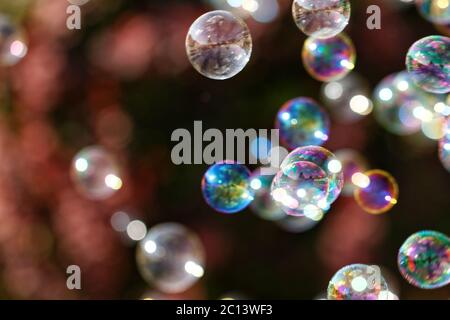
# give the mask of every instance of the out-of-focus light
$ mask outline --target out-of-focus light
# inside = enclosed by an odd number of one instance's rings
[[[120,211],[115,213],[111,216],[110,222],[113,229],[119,232],[125,232],[127,228],[127,226],[130,221],[130,219],[127,213]]]
[[[346,68],[350,70],[354,69],[355,65],[348,60],[346,59],[344,59],[340,61],[341,66]]]
[[[27,46],[23,42],[19,40],[16,40],[12,42],[10,46],[10,54],[18,58],[23,58],[26,54],[28,50]]]
[[[363,95],[357,95],[353,97],[352,97],[349,104],[352,111],[358,114],[363,115],[369,115],[372,110],[372,104],[370,100],[368,98]]]
[[[437,6],[441,9],[447,9],[449,6],[449,0],[438,0],[437,2]]]
[[[302,188],[301,188],[297,190],[297,196],[300,198],[304,198],[306,195],[306,190]]]
[[[227,0],[227,2],[231,7],[238,8],[242,5],[242,0]]]
[[[438,140],[442,138],[445,134],[445,130],[443,130],[444,121],[444,117],[437,117],[439,118],[434,118],[430,121],[422,122],[421,127],[423,134],[430,139],[434,140]]]
[[[323,211],[318,207],[312,204],[308,204],[310,205],[306,205],[303,211],[304,211],[305,218],[306,217],[314,221],[320,221],[323,217]]]
[[[250,187],[254,190],[259,190],[262,186],[262,182],[257,178],[253,179],[252,179],[250,183]]]
[[[342,168],[342,164],[339,160],[335,159],[334,159],[330,161],[329,160],[328,167],[329,171],[333,173],[337,173],[341,172]]]
[[[195,277],[200,278],[204,275],[204,270],[202,266],[193,261],[189,261],[185,263],[185,271]]]
[[[268,23],[274,20],[278,15],[279,11],[279,7],[278,0],[258,0],[258,8],[255,12],[251,13],[252,17],[258,22],[263,23]]]
[[[314,135],[315,137],[324,141],[328,140],[328,135],[325,134],[321,131],[318,130],[314,132]]]
[[[403,80],[404,81],[400,81],[397,85],[397,89],[400,91],[406,91],[409,87],[409,83],[407,81]]]
[[[422,106],[418,106],[413,109],[413,116],[418,119],[424,122],[428,122],[432,120],[433,118],[433,113],[429,110],[425,108]]]
[[[105,185],[114,190],[120,190],[123,184],[122,180],[120,178],[113,174],[108,174],[105,178]]]
[[[142,221],[138,220],[133,220],[128,224],[126,229],[128,237],[134,241],[138,241],[142,240],[145,236],[147,232],[147,229],[145,225]]]
[[[343,87],[340,83],[336,82],[331,82],[327,84],[326,83],[324,90],[326,97],[332,100],[336,100],[342,97],[343,91]]]
[[[388,88],[384,88],[379,91],[379,98],[384,101],[388,101],[392,99],[393,95],[393,93],[391,89]]]
[[[255,12],[257,9],[258,11],[259,3],[255,0],[242,0],[242,8],[247,11],[251,13]]]
[[[364,174],[359,172],[355,173],[354,173],[351,178],[353,184],[361,188],[367,188],[370,184],[370,178]]]
[[[445,116],[449,116],[450,114],[450,106],[443,102],[439,102],[434,105],[434,111],[441,114]]]
[[[157,248],[157,246],[155,242],[151,240],[149,240],[145,242],[144,247],[145,251],[150,254],[152,254],[156,252]]]
[[[75,165],[75,169],[79,172],[85,172],[88,168],[88,162],[87,160],[83,158],[80,158],[76,160]]]
[[[358,292],[362,292],[366,289],[368,285],[367,280],[363,277],[361,276],[357,276],[359,277],[355,277],[351,282],[352,289]]]

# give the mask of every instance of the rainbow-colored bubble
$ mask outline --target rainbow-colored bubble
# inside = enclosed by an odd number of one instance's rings
[[[380,214],[388,211],[398,202],[398,185],[394,178],[386,171],[375,169],[377,170],[370,170],[362,174],[355,175],[351,178],[353,182],[357,187],[354,192],[354,196],[359,206],[367,212],[374,214]]]
[[[429,21],[436,24],[448,24],[450,21],[450,3],[446,0],[415,0],[416,5],[421,15]]]
[[[330,123],[328,115],[323,108],[318,105],[313,99],[301,97],[301,98],[292,99],[284,104],[278,112],[275,124],[275,128],[280,130],[280,139],[282,144],[290,149],[294,149],[301,146],[316,145],[321,145],[328,140]]]
[[[302,52],[302,59],[305,68],[312,77],[320,81],[326,82],[335,81],[341,79],[355,68],[356,54],[354,46],[350,38],[343,33],[341,33],[334,37],[326,39],[321,39],[310,37],[305,41]]]
[[[401,274],[409,283],[420,288],[427,289],[432,289],[442,287],[450,283],[450,238],[442,233],[434,231],[420,231],[410,236],[403,244],[400,248],[398,255],[398,266]]]
[[[430,92],[439,94],[444,93],[448,93],[450,90],[450,38],[443,36],[429,36],[419,40],[412,45],[407,53],[406,62],[407,69],[411,76],[414,83],[423,89]]]
[[[328,286],[327,294],[328,300],[379,300],[384,297],[384,292],[388,291],[388,286],[380,271],[380,267],[361,264],[353,264],[344,267],[337,272],[332,278]]]
[[[450,117],[446,117],[443,127],[444,133],[443,137],[440,139],[439,144],[439,157],[444,167],[450,172]]]
[[[254,197],[252,188],[250,186],[250,171],[243,165],[233,161],[223,161],[212,166],[206,171],[203,177],[201,186],[204,199],[214,210],[222,213],[231,214],[236,213],[244,209],[250,204]]]
[[[343,186],[343,180],[342,165],[332,153],[326,149],[318,146],[307,146],[298,148],[291,152],[284,160],[281,165],[280,171],[274,177],[271,189],[273,198],[278,204],[288,215],[299,216],[305,216],[312,219],[316,219],[329,209],[330,205],[338,198]]]

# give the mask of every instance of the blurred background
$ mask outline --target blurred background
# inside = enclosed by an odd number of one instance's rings
[[[200,182],[207,165],[173,165],[170,159],[172,131],[178,128],[193,130],[193,120],[202,120],[204,128],[273,128],[276,113],[284,102],[297,96],[309,96],[321,102],[321,84],[306,73],[301,62],[301,49],[305,38],[292,21],[290,0],[261,0],[258,7],[229,8],[246,18],[253,38],[253,52],[249,64],[238,76],[225,81],[211,81],[196,72],[186,58],[185,39],[190,25],[201,14],[217,8],[226,8],[226,1],[208,0],[151,0],[147,1],[93,0],[81,6],[82,20],[81,30],[68,30],[66,23],[68,2],[60,0],[0,0],[0,11],[23,29],[28,54],[17,64],[0,69],[0,299],[136,299],[150,289],[137,272],[135,260],[135,240],[140,240],[144,222],[148,228],[158,223],[172,221],[182,223],[197,233],[205,246],[206,256],[205,276],[186,292],[164,298],[215,299],[231,292],[248,298],[313,299],[323,294],[332,275],[345,264],[363,263],[380,265],[391,287],[395,287],[401,299],[450,299],[450,287],[424,291],[409,285],[399,274],[396,262],[398,248],[409,235],[419,230],[430,229],[450,234],[450,176],[439,161],[437,143],[420,132],[404,136],[391,134],[376,122],[372,114],[347,118],[330,109],[332,124],[330,138],[325,147],[333,151],[348,148],[359,151],[373,168],[388,170],[398,181],[400,193],[398,205],[384,215],[371,215],[360,209],[353,198],[341,196],[322,220],[310,230],[301,233],[261,219],[248,209],[235,215],[224,215],[212,210],[202,198]],[[391,0],[352,1],[352,17],[345,31],[352,39],[357,51],[356,72],[371,90],[386,76],[403,70],[406,52],[413,42],[427,35],[446,34],[421,17],[411,1]],[[117,158],[123,173],[123,187],[110,198],[99,201],[91,200],[78,191],[70,177],[71,160],[79,150],[90,145],[101,145]],[[66,267],[74,263],[82,269],[82,290],[68,290],[66,286]],[[381,30],[368,30],[366,8],[373,3],[381,7]],[[129,228],[118,226],[118,217],[135,223]]]

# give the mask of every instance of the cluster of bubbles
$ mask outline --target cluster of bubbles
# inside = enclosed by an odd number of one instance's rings
[[[355,66],[356,53],[353,43],[345,34],[341,33],[348,24],[350,16],[350,2],[346,0],[294,0],[292,7],[292,12],[294,20],[299,29],[310,37],[304,43],[302,54],[303,64],[312,77],[318,80],[326,82],[339,80],[346,76]],[[233,12],[222,10],[215,10],[204,14],[194,21],[188,32],[186,40],[186,49],[188,58],[194,68],[201,74],[211,79],[222,80],[231,78],[241,72],[250,59],[252,48],[252,41],[249,29],[245,22]],[[266,5],[266,12],[273,12],[277,11],[278,4],[268,4],[269,0],[227,0],[226,6],[238,9],[242,8],[247,12],[257,12],[261,5]],[[223,8],[225,4],[220,0],[214,0],[213,3],[216,7]]]
[[[450,238],[444,234],[434,231],[420,231],[412,235],[403,243],[398,252],[398,266],[401,274],[409,283],[420,288],[427,289],[432,289],[445,286],[450,283]]]
[[[204,275],[205,255],[203,246],[198,237],[191,231],[182,225],[175,223],[165,223],[156,225],[150,229],[144,239],[139,242],[136,251],[136,260],[138,269],[142,277],[152,286],[165,293],[177,293],[185,291],[194,284]]]
[[[338,197],[343,187],[343,176],[341,163],[337,159],[331,152],[324,148],[319,146],[308,146],[304,147],[300,147],[291,152],[283,161],[278,172],[274,177],[271,188],[271,193],[273,198],[286,214],[294,216],[305,216],[313,219],[318,216],[329,210],[330,206]]]

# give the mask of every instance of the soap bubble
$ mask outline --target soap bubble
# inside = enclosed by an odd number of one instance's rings
[[[320,81],[327,82],[339,80],[346,76],[355,66],[356,55],[354,46],[351,40],[343,33],[342,33],[334,37],[326,39],[321,39],[310,37],[305,41],[302,52],[302,56],[304,67],[312,77]]]
[[[330,281],[328,288],[328,300],[379,300],[381,293],[381,297],[385,296],[384,292],[389,290],[386,282],[377,266],[372,266],[361,264],[353,264],[344,267],[337,272]]]
[[[442,163],[445,168],[450,172],[450,117],[447,117],[444,124],[443,128],[444,134],[440,141],[439,142],[439,156]]]
[[[271,197],[271,186],[274,176],[275,175],[271,175],[261,174],[261,169],[256,169],[250,177],[250,187],[253,191],[254,195],[254,199],[250,205],[253,212],[263,219],[268,220],[278,220],[287,215],[284,212]]]
[[[314,218],[322,215],[338,197],[343,187],[343,179],[342,166],[335,156],[330,152],[324,148],[316,146],[299,147],[291,152],[284,160],[281,165],[280,171],[274,177],[271,189],[271,194],[273,198],[288,215],[299,216],[304,216]]]
[[[136,254],[137,267],[141,275],[149,284],[166,293],[177,293],[185,291],[203,276],[204,272],[204,250],[200,241],[196,235],[185,227],[176,223],[164,223],[152,227],[145,238],[138,243]]]
[[[344,176],[344,186],[342,190],[342,194],[346,196],[352,196],[356,188],[355,184],[352,182],[352,178],[357,176],[358,172],[360,174],[368,170],[368,165],[366,159],[358,152],[354,150],[350,149],[342,149],[335,152],[336,158],[340,161],[342,165],[342,169]]]
[[[381,214],[391,209],[398,201],[398,185],[394,178],[388,173],[382,170],[371,170],[361,174],[359,174],[352,179],[354,183],[357,187],[354,193],[355,198],[359,206],[366,211],[373,214]]]
[[[434,93],[448,93],[450,90],[450,38],[443,36],[429,36],[419,40],[412,45],[407,53],[406,64],[408,70],[414,83],[425,90]]]
[[[300,30],[309,36],[324,39],[335,36],[345,29],[350,19],[351,6],[349,0],[293,0],[292,11],[295,22]]]
[[[223,161],[211,166],[205,173],[202,180],[202,190],[203,196],[208,205],[219,212],[230,214],[238,212],[244,209],[250,204],[254,197],[253,190],[250,186],[250,171],[243,165],[233,161]]]
[[[7,16],[0,14],[0,65],[5,66],[11,66],[19,62],[27,53],[28,49],[21,31],[17,26],[13,24]]]
[[[429,21],[436,24],[446,24],[450,23],[450,2],[447,0],[416,0],[416,5],[421,15]]]
[[[432,289],[442,287],[450,283],[450,238],[443,234],[435,231],[420,231],[412,235],[404,242],[399,251],[398,256],[398,264],[400,272],[405,279],[411,284],[417,287],[425,289]]]
[[[83,149],[76,154],[72,161],[71,175],[72,179],[79,190],[81,192],[88,198],[99,200],[105,199],[111,196],[120,189],[121,189],[123,184],[118,164],[112,155],[107,152],[103,147],[97,146],[91,146]]]
[[[291,149],[294,149],[300,146],[317,145],[321,145],[328,140],[330,122],[327,113],[311,98],[299,98],[293,99],[285,103],[278,112],[276,117],[275,128],[280,130],[280,139],[282,144]]]
[[[220,80],[228,79],[239,73],[246,65],[249,61],[252,49],[252,41],[249,30],[244,21],[229,12],[220,10],[216,10],[207,13],[199,17],[192,25],[189,30],[186,41],[186,48],[188,57],[191,63],[196,70],[203,75],[211,79]]]

